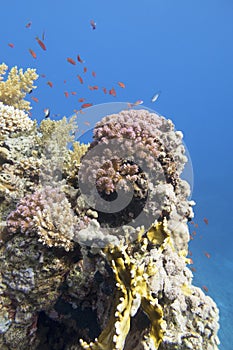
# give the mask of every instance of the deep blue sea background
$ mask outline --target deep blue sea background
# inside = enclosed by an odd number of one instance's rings
[[[124,101],[134,102],[140,99],[144,101],[144,105],[173,120],[177,130],[184,132],[184,140],[192,159],[194,175],[194,188],[192,198],[196,201],[194,222],[198,224],[197,233],[189,248],[193,253],[194,266],[197,270],[194,279],[195,285],[208,287],[208,293],[216,302],[219,307],[221,328],[219,333],[221,350],[232,350],[233,338],[232,328],[233,294],[233,226],[232,222],[233,174],[233,164],[232,160],[233,144],[233,2],[229,0],[198,0],[194,1],[180,0],[120,0],[116,1],[102,0],[68,0],[12,1],[1,2],[0,38],[0,62],[4,62],[11,67],[15,65],[22,68],[35,67],[39,74],[45,74],[46,78],[40,78],[37,82],[38,89],[30,95],[39,98],[39,103],[32,101],[32,118],[41,121],[44,108],[50,108],[52,118],[56,120],[63,116],[71,117],[74,109],[80,109],[78,98],[85,97],[87,102],[97,104]],[[117,97],[105,95],[102,90],[90,91],[87,85],[96,85],[110,89],[115,86]],[[66,61],[67,56],[76,59],[78,53],[85,62],[73,66]],[[43,33],[47,50],[43,51],[35,40],[36,36],[42,37]],[[151,103],[151,98],[159,89],[162,93],[155,103]],[[63,91],[76,91],[77,95],[70,95],[66,98]],[[77,78],[77,73],[83,76],[84,84],[80,84]],[[118,80],[124,82],[127,88],[122,89],[117,84]],[[30,48],[38,54],[35,60],[29,53]],[[96,30],[91,29],[90,20],[96,21]],[[53,89],[47,85],[46,81],[53,81]],[[31,28],[25,28],[26,23],[32,21]],[[204,216],[209,219],[208,226],[203,221]],[[212,256],[208,259],[205,255],[206,250]],[[87,66],[87,73],[83,74],[83,66]],[[92,76],[91,71],[96,71],[96,77]],[[7,45],[13,43],[14,49]]]

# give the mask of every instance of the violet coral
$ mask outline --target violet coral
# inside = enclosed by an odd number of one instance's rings
[[[73,247],[72,239],[74,235],[75,223],[75,217],[70,205],[64,193],[58,188],[53,188],[48,186],[36,191],[36,192],[21,199],[17,206],[17,208],[8,216],[7,221],[8,230],[12,233],[20,232],[29,235],[33,233],[33,232],[38,234],[38,241],[41,242],[49,247],[61,247],[68,251]]]

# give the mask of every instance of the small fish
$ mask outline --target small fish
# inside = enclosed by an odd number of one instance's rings
[[[45,51],[46,51],[46,47],[44,43],[37,37],[34,39],[36,39],[41,48]]]
[[[81,84],[83,84],[83,80],[81,76],[79,75],[77,75],[77,77],[79,80]]]
[[[65,85],[67,81],[66,80],[62,81],[64,82]]]
[[[14,48],[14,44],[12,43],[8,43],[8,46],[12,48]]]
[[[85,74],[87,71],[87,67],[84,67],[83,70]]]
[[[105,95],[106,93],[107,95],[107,90],[104,86],[102,89]]]
[[[38,98],[34,97],[31,97],[34,102],[38,103],[39,102]]]
[[[196,234],[196,231],[192,231],[192,233],[195,237]]]
[[[210,258],[212,256],[207,252],[204,253],[207,258]]]
[[[193,226],[196,228],[198,228],[198,224],[197,223]]]
[[[44,111],[44,118],[48,118],[50,114],[50,112],[49,108],[45,108]]]
[[[81,108],[87,108],[93,105],[92,103],[85,103],[81,105]]]
[[[93,30],[97,29],[96,28],[96,23],[93,19],[92,21],[91,19],[90,24]]]
[[[208,292],[208,290],[207,286],[203,285],[202,288],[204,291]]]
[[[96,77],[96,72],[94,71],[92,71],[92,76],[95,77]]]
[[[53,83],[50,81],[48,81],[47,84],[48,85],[52,88],[53,87]]]
[[[90,126],[90,122],[86,121],[83,123],[88,126]]]
[[[189,258],[189,264],[194,264],[193,260],[191,259],[193,258]]]
[[[29,49],[29,51],[33,58],[36,59],[37,56],[35,52],[31,49]]]
[[[75,65],[76,65],[76,63],[72,58],[68,57],[67,60],[70,64]]]
[[[157,91],[159,92],[155,93],[151,99],[151,103],[152,102],[158,101],[157,100],[159,97],[161,93],[161,91]]]
[[[66,91],[65,90],[64,94],[67,99],[69,97],[69,93]]]
[[[74,91],[71,92],[72,95],[76,95],[78,93]]]
[[[82,60],[80,56],[81,55],[77,55],[77,58],[78,62],[82,63],[86,61],[84,61]]]
[[[116,97],[116,92],[114,88],[113,88],[109,90],[109,94],[115,97]]]
[[[43,31],[42,35],[42,39],[44,42],[45,38],[45,31]]]
[[[84,102],[85,100],[85,98],[80,98],[79,97],[78,102]]]
[[[30,28],[32,24],[31,20],[30,22],[28,22],[25,26],[26,28]]]
[[[91,91],[96,90],[98,90],[98,86],[88,86],[88,87]]]
[[[44,74],[39,75],[43,78],[45,78],[47,76]]]
[[[191,257],[192,255],[192,251],[189,250],[188,253]]]
[[[193,225],[194,225],[194,221],[189,222]]]
[[[208,220],[209,219],[205,218],[202,220],[204,221],[207,226],[208,224]]]
[[[125,84],[122,82],[118,82],[118,84],[121,88],[125,88]]]
[[[143,100],[137,100],[134,104],[133,102],[133,106],[135,106],[143,104]]]
[[[191,271],[196,272],[196,268],[194,267],[190,267]]]

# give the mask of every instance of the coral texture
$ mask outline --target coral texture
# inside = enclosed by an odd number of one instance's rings
[[[39,350],[43,349],[70,350],[92,349],[97,350],[162,350],[169,349],[218,350],[219,313],[215,302],[192,284],[193,277],[187,256],[189,239],[188,221],[193,217],[193,201],[189,201],[190,191],[189,183],[180,177],[187,161],[181,133],[175,130],[173,123],[165,118],[144,110],[127,109],[117,114],[107,116],[95,125],[93,143],[87,146],[73,141],[76,127],[74,119],[55,121],[48,119],[35,126],[26,113],[30,105],[24,101],[25,95],[31,88],[36,75],[35,70],[29,70],[24,73],[13,68],[5,82],[0,81],[0,121],[2,126],[0,141],[0,214],[1,218],[0,235],[0,348],[6,350]],[[7,68],[4,64],[0,66],[0,76],[5,74]]]

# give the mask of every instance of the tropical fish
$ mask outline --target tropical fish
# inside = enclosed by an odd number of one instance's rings
[[[90,122],[86,121],[83,123],[88,126],[90,126]]]
[[[155,93],[151,99],[151,103],[152,102],[158,101],[157,100],[159,97],[161,93],[161,91],[159,91]]]
[[[104,86],[102,89],[105,95],[106,93],[107,95],[107,90]]]
[[[44,43],[37,37],[36,38],[36,39],[38,43],[43,50],[46,50],[46,47]]]
[[[109,94],[115,97],[116,97],[116,92],[114,88],[113,88],[109,90]]]
[[[81,108],[87,108],[93,105],[92,103],[85,103],[81,105]]]
[[[80,98],[79,97],[78,102],[84,102],[85,100],[85,98]]]
[[[50,112],[49,108],[45,108],[44,111],[44,118],[48,118],[50,114]]]
[[[77,75],[77,77],[79,80],[81,84],[83,84],[83,80],[81,76],[79,75]]]
[[[50,81],[48,81],[47,84],[52,88],[53,87],[53,83]]]
[[[35,52],[31,49],[29,49],[29,51],[33,58],[36,59],[36,57],[37,57]]]
[[[31,20],[30,22],[28,22],[25,26],[26,28],[30,28],[32,24]]]
[[[85,62],[81,59],[80,55],[77,55],[77,58],[78,62],[82,63]]]
[[[135,106],[143,104],[143,100],[137,100],[134,104],[133,102],[133,106]]]
[[[210,258],[211,257],[209,253],[207,252],[204,253],[207,258]]]
[[[87,71],[87,67],[84,67],[83,70],[85,74]]]
[[[45,78],[47,76],[44,74],[39,75],[43,78]]]
[[[203,285],[202,288],[204,291],[208,292],[208,290],[207,286]]]
[[[208,225],[208,220],[209,219],[205,218],[203,219],[206,225]]]
[[[96,28],[96,23],[93,19],[92,21],[91,19],[90,24],[93,30],[97,29]]]
[[[198,228],[198,224],[197,223],[193,226],[197,228]]]
[[[196,234],[196,231],[192,231],[192,233],[195,237]]]
[[[88,86],[88,87],[91,91],[96,90],[98,90],[98,86]]]
[[[66,90],[64,93],[64,94],[67,99],[69,95],[69,94]]]
[[[118,82],[118,84],[121,88],[125,88],[125,84],[122,82]]]
[[[71,92],[72,95],[76,95],[78,93],[74,91]]]
[[[34,102],[38,103],[39,101],[37,97],[31,97]]]
[[[96,75],[95,71],[92,71],[92,76],[95,77],[96,77]]]
[[[194,267],[190,267],[191,271],[196,272],[196,268]]]
[[[42,39],[44,42],[45,38],[45,31],[43,31],[42,35]]]
[[[76,63],[72,58],[68,57],[67,60],[70,64],[75,65],[76,65]]]
[[[8,43],[8,46],[12,48],[14,48],[14,44],[12,43]]]

